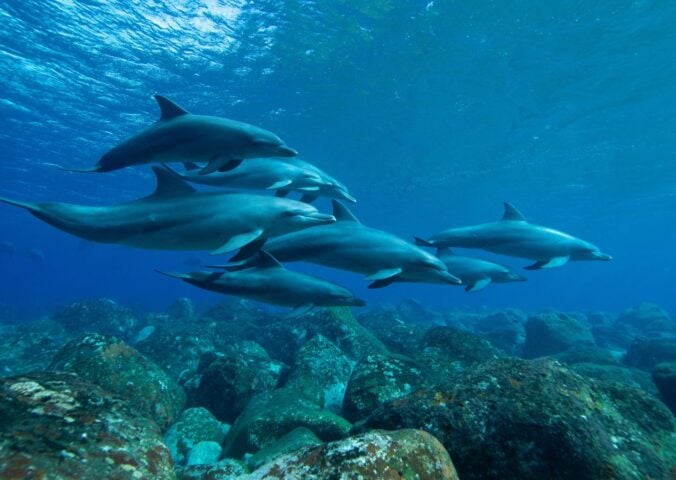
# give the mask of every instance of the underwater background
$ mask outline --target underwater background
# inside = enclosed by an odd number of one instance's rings
[[[307,160],[344,182],[359,201],[352,209],[363,223],[412,239],[450,227],[496,220],[502,215],[502,201],[514,203],[530,221],[562,230],[592,242],[614,257],[612,262],[574,262],[562,268],[528,273],[528,282],[495,286],[474,294],[438,285],[399,284],[369,292],[361,276],[313,267],[296,267],[340,282],[373,305],[413,297],[428,305],[621,310],[646,300],[675,311],[676,139],[672,121],[676,115],[675,4],[656,1],[546,2],[363,1],[302,2],[190,1],[182,2],[82,1],[0,2],[0,157],[0,193],[11,198],[107,205],[138,198],[154,189],[149,166],[96,175],[63,172],[46,163],[78,167],[93,165],[104,152],[160,116],[151,94],[166,94],[192,112],[239,119],[274,131]],[[84,242],[48,227],[19,209],[1,207],[0,216],[1,303],[26,311],[42,310],[78,298],[106,296],[143,308],[159,308],[184,294],[209,303],[219,298],[157,275],[155,268],[190,270],[204,262],[204,256],[183,252],[157,252]],[[528,262],[502,257],[499,261],[519,269]],[[319,199],[317,206],[330,212],[329,202]]]

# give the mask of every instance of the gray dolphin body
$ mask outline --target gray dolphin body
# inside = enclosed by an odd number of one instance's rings
[[[457,255],[452,252],[450,248],[440,248],[437,252],[437,257],[441,259],[447,267],[450,273],[461,279],[466,291],[471,292],[477,291],[483,289],[491,283],[504,283],[522,281],[526,281],[527,279],[504,265],[476,258]]]
[[[505,203],[505,209],[503,217],[500,221],[465,227],[447,229],[426,239],[416,238],[416,244],[435,247],[456,247],[481,249],[495,253],[534,260],[536,262],[525,268],[532,270],[562,266],[570,260],[612,260],[610,256],[601,252],[595,245],[560,231],[530,223],[526,219],[516,208],[509,203]]]
[[[25,208],[36,217],[57,228],[76,236],[96,242],[121,244],[141,248],[171,250],[213,250],[212,254],[224,253],[247,245],[261,243],[266,238],[291,232],[312,226],[335,222],[334,216],[320,213],[311,205],[298,201],[270,196],[234,193],[210,192],[199,192],[163,168],[153,167],[157,180],[157,187],[153,195],[121,205],[97,207],[60,203],[24,203],[0,197],[0,201]]]
[[[364,226],[342,205],[334,200],[334,209],[333,213],[337,220],[336,224],[307,229],[305,232],[295,232],[272,240],[266,244],[265,249],[281,262],[304,261],[364,274],[373,282],[368,288],[377,288],[384,287],[396,281],[460,284],[460,280],[449,273],[446,267],[441,260],[410,243],[389,233]],[[233,263],[223,267],[232,270],[248,265],[248,259],[240,261],[243,256],[239,254],[232,258]]]
[[[276,305],[290,307],[294,309],[290,316],[302,315],[317,306],[364,306],[365,302],[355,297],[350,291],[339,285],[316,277],[287,270],[265,251],[258,251],[248,268],[232,272],[196,272],[184,274],[167,274],[203,289],[225,294],[237,296]]]
[[[149,127],[113,148],[103,155],[97,164],[91,168],[73,171],[98,172],[107,172],[131,166],[157,162],[164,163],[194,161],[208,163],[200,170],[201,174],[234,168],[245,159],[263,157],[291,157],[298,155],[296,151],[286,146],[280,138],[271,132],[249,124],[219,117],[191,114],[164,96],[154,95],[161,109],[161,118]]]
[[[303,192],[302,200],[309,203],[319,196],[324,196],[356,202],[344,185],[318,168],[308,163],[294,160],[288,161],[261,158],[248,160],[236,169],[224,172],[215,172],[209,175],[201,175],[199,166],[191,162],[185,162],[186,171],[182,173],[174,172],[188,182],[211,186],[247,189],[256,189],[277,190],[277,196],[284,196],[293,191]]]

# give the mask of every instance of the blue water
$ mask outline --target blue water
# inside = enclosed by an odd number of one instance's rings
[[[676,28],[676,3],[661,1],[532,2],[390,1],[150,1],[4,0],[0,8],[0,195],[19,199],[61,201],[103,205],[139,198],[154,189],[149,167],[137,167],[107,174],[78,174],[59,171],[45,163],[82,167],[93,165],[105,151],[158,118],[158,110],[150,95],[160,91],[195,113],[219,115],[252,123],[274,131],[309,160],[344,182],[360,202],[353,209],[362,222],[406,237],[429,235],[442,229],[498,219],[505,199],[515,204],[531,221],[560,229],[593,242],[615,258],[612,262],[575,262],[558,269],[527,273],[529,282],[494,286],[473,294],[445,286],[399,284],[371,292],[359,276],[327,269],[292,265],[339,281],[373,304],[413,297],[433,306],[470,306],[618,310],[646,300],[675,312],[676,166]],[[155,274],[154,268],[193,270],[205,256],[201,254],[156,252],[83,242],[45,225],[21,210],[0,206],[0,241],[14,244],[15,252],[0,252],[0,304],[39,312],[74,299],[105,296],[145,308],[161,308],[180,295],[211,303],[219,297]],[[502,262],[519,268],[529,261],[501,258]]]

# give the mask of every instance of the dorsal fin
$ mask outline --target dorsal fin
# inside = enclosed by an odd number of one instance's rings
[[[156,198],[173,197],[187,195],[196,192],[194,188],[181,179],[176,173],[165,167],[153,166],[152,169],[156,179],[156,190],[147,198]]]
[[[257,257],[253,265],[250,266],[261,268],[284,268],[282,264],[278,260],[265,250],[258,250]]]
[[[450,247],[438,247],[436,253],[437,256],[444,255],[456,255]]]
[[[355,222],[359,223],[358,219],[343,205],[339,202],[335,200],[332,200],[333,210],[333,215],[336,219],[336,221],[346,221]]]
[[[502,220],[521,221],[526,221],[525,216],[517,209],[511,204],[507,202],[504,202],[504,212]]]
[[[154,98],[158,103],[161,111],[160,120],[167,120],[183,115],[189,114],[190,113],[166,97],[155,93]]]

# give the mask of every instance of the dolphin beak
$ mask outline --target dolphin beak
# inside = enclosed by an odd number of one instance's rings
[[[339,196],[343,199],[352,203],[357,203],[357,200],[351,195],[347,192],[342,190],[339,191]]]
[[[448,272],[441,272],[442,277],[446,283],[452,284],[455,285],[460,285],[462,284],[462,280]]]
[[[331,224],[336,222],[336,218],[332,215],[318,212],[313,212],[315,213],[306,214],[299,216],[303,219],[309,222],[309,223],[313,223],[319,225]]]
[[[612,256],[599,252],[595,254],[595,259],[598,260],[604,261],[608,261],[612,260]]]
[[[298,155],[298,151],[289,147],[285,145],[280,145],[275,148],[275,153],[276,151],[277,156],[284,157],[294,157]]]

